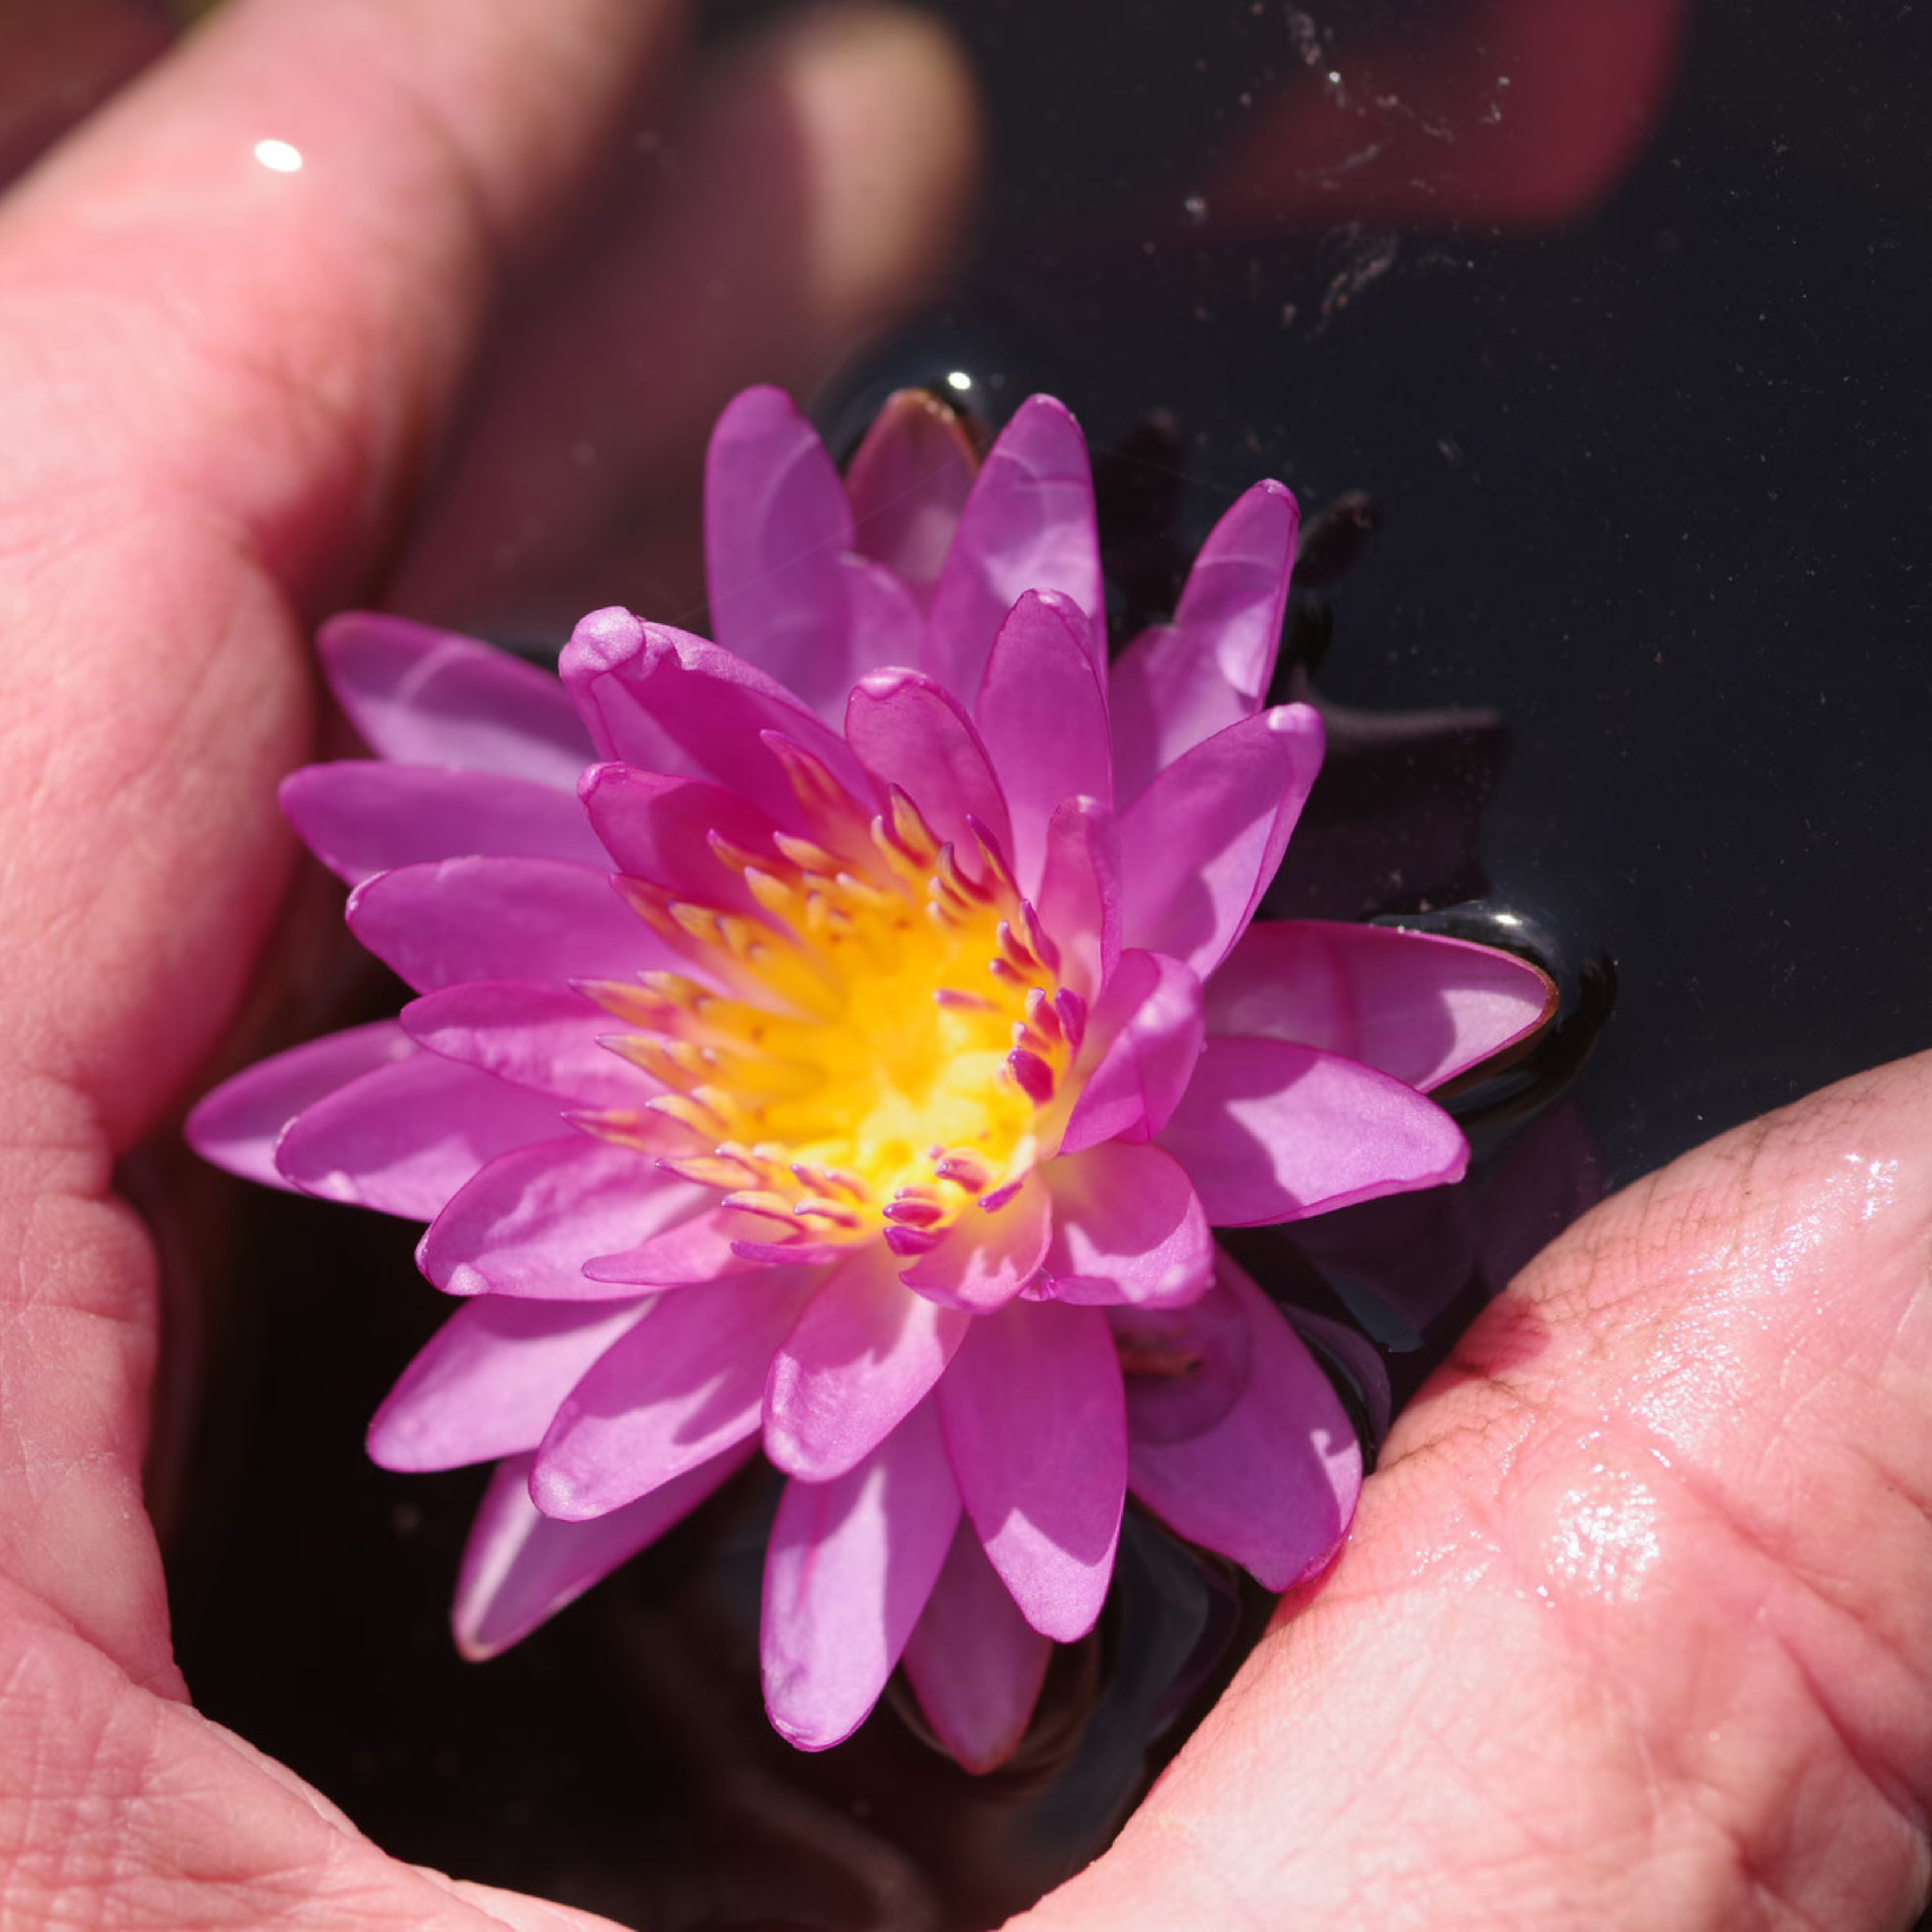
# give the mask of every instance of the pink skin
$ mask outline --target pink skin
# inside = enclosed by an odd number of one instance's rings
[[[68,142],[0,212],[0,589],[9,752],[0,814],[8,910],[0,942],[0,1384],[8,1468],[0,1486],[0,1917],[13,1924],[587,1928],[602,1921],[393,1862],[298,1779],[194,1714],[170,1658],[158,1553],[139,1490],[156,1338],[152,1250],[110,1185],[112,1160],[175,1104],[229,1022],[277,908],[290,843],[262,800],[310,747],[306,629],[316,609],[370,592],[503,273],[547,234],[644,63],[663,58],[664,14],[620,0],[460,7],[448,0],[235,0],[212,30]],[[1932,1062],[1868,1075],[1714,1145],[1604,1207],[1531,1268],[1400,1428],[1341,1563],[1300,1596],[1110,1856],[1030,1917],[1039,1928],[1316,1924],[1888,1928],[1904,1924],[1926,1886],[1932,1664],[1922,1607],[1932,1576],[1932,1342],[1923,1308],[1932,1220]],[[663,320],[677,380],[650,423],[675,454],[746,377],[811,368],[923,272],[944,246],[970,130],[954,70],[926,32],[886,20],[790,40],[708,94],[728,123],[764,125],[792,88],[817,200],[796,288],[746,287],[743,316]],[[265,128],[304,151],[302,176],[271,176],[248,158]],[[707,184],[757,233],[761,178]],[[618,329],[640,369],[653,368],[648,309]],[[641,1542],[694,1488],[610,1528]],[[508,1604],[475,1646],[504,1642],[532,1610]],[[503,1538],[544,1534],[512,1507]]]

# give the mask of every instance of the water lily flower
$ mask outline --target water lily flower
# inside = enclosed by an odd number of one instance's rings
[[[1088,1630],[1106,1594],[1125,1496],[1280,1590],[1328,1562],[1348,1523],[1361,1474],[1357,1439],[1328,1382],[1270,1299],[1214,1246],[1210,1227],[1283,1221],[1460,1175],[1464,1138],[1426,1092],[1537,1025],[1549,990],[1534,968],[1478,946],[1366,926],[1250,920],[1320,766],[1323,736],[1312,707],[1264,705],[1294,546],[1293,498],[1263,482],[1233,505],[1202,548],[1174,616],[1108,662],[1085,446],[1067,410],[1044,397],[1022,406],[980,466],[934,404],[896,398],[842,478],[782,394],[742,394],[716,427],[705,483],[712,640],[610,608],[584,619],[561,656],[561,681],[479,644],[384,616],[338,618],[321,640],[326,675],[375,758],[311,766],[286,782],[284,809],[312,850],[351,884],[350,929],[418,993],[396,1018],[319,1040],[248,1070],[201,1104],[190,1131],[210,1159],[262,1180],[425,1222],[420,1268],[462,1305],[406,1371],[370,1426],[370,1453],[397,1470],[498,1462],[464,1558],[453,1621],[471,1655],[511,1645],[690,1510],[760,1449],[785,1474],[766,1569],[761,1642],[767,1707],[786,1737],[815,1749],[849,1734],[900,1663],[937,1732],[969,1767],[997,1763],[1024,1729],[1052,1646]]]

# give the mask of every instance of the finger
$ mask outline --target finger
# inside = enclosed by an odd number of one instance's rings
[[[870,7],[811,15],[730,57],[681,122],[649,138],[622,194],[554,284],[542,313],[503,345],[479,412],[392,596],[398,607],[445,623],[527,638],[562,637],[584,609],[616,601],[682,617],[694,600],[698,470],[709,424],[732,392],[755,380],[808,393],[853,346],[927,292],[955,250],[976,164],[978,135],[968,78],[955,45],[926,17]]]
[[[632,65],[665,30],[666,12],[631,1],[248,0],[224,12],[34,172],[0,212],[0,880],[9,910],[0,931],[0,1345],[4,1350],[0,1556],[14,1581],[148,1683],[175,1683],[138,1480],[154,1336],[150,1257],[138,1229],[106,1197],[111,1161],[208,1052],[274,905],[284,843],[263,802],[304,736],[308,676],[294,598],[367,567],[469,356],[503,264],[531,246],[622,105]],[[270,133],[302,153],[298,172],[275,172],[253,150]]]
[[[149,0],[66,0],[52,6],[44,0],[0,0],[0,188],[9,182],[64,133],[166,48],[170,36],[160,7]]]
[[[1925,1815],[1932,1794],[1932,1054],[1846,1082],[1712,1144],[1602,1208],[1546,1252],[1483,1321],[1400,1426],[1340,1566],[1284,1616],[1108,1858],[1023,1922],[1034,1932],[1088,1925],[1192,1927],[1267,1903],[1262,1923],[1407,1926],[1827,1924],[1850,1932],[1909,1924],[1928,1890]]]

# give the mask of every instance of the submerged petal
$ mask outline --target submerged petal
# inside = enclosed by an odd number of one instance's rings
[[[1362,1458],[1354,1430],[1330,1384],[1282,1315],[1230,1259],[1222,1257],[1218,1280],[1246,1316],[1252,1342],[1246,1388],[1211,1428],[1157,1442],[1135,1432],[1129,1478],[1135,1493],[1180,1534],[1233,1558],[1270,1590],[1286,1590],[1326,1562],[1346,1531],[1361,1484]]]
[[[818,1483],[844,1474],[873,1450],[921,1400],[944,1370],[966,1331],[971,1317],[908,1290],[898,1277],[896,1261],[880,1243],[869,1244],[832,1270],[772,1359],[765,1401],[765,1446],[771,1460],[793,1475]]]
[[[560,1403],[578,1379],[644,1310],[642,1298],[590,1306],[533,1302],[488,1294],[460,1306],[412,1361],[373,1418],[366,1439],[368,1454],[380,1466],[398,1471],[446,1470],[533,1450],[548,1429]]]
[[[1282,1222],[1366,1199],[1459,1179],[1468,1161],[1468,1144],[1450,1116],[1400,1081],[1354,1061],[1287,1041],[1244,1037],[1210,1038],[1192,1079],[1160,1141],[1186,1168],[1213,1222],[1226,1226]]]
[[[500,1464],[472,1524],[452,1607],[452,1628],[458,1648],[466,1658],[479,1661],[507,1649],[665,1532],[704,1502],[752,1457],[756,1443],[748,1440],[658,1488],[644,1498],[588,1522],[567,1523],[542,1514],[530,1499],[530,1454],[518,1455]]]
[[[1251,925],[1208,986],[1208,1022],[1214,1033],[1291,1039],[1363,1062],[1423,1091],[1440,1084],[1533,1032],[1555,1008],[1556,992],[1549,979],[1534,966],[1508,953],[1443,936],[1334,922],[1292,920]]]
[[[1028,1622],[1045,1635],[1066,1642],[1084,1634],[1097,1618],[1111,1576],[1124,1490],[1126,1454],[1126,1424],[1120,1366],[1107,1320],[1097,1310],[1025,1300],[975,1321],[938,1390],[950,1466],[986,1552]]]
[[[773,1725],[795,1745],[823,1750],[848,1736],[871,1712],[926,1603],[958,1522],[959,1501],[930,1404],[921,1405],[856,1468],[826,1483],[788,1482],[772,1532],[765,1573],[761,1645],[766,1706]]]
[[[317,646],[329,684],[362,740],[382,758],[400,765],[443,766],[502,774],[568,792],[592,754],[586,733],[562,688],[550,674],[473,640],[392,616],[350,612],[333,618],[322,627]]]
[[[968,1772],[984,1773],[1005,1762],[1024,1736],[1043,1683],[1053,1645],[1025,1622],[985,1554],[970,1522],[962,1522],[903,1658],[906,1675],[922,1712],[948,1751]]]

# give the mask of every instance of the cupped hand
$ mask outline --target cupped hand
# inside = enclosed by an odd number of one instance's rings
[[[154,58],[10,190],[0,222],[0,1924],[569,1927],[592,1920],[392,1862],[302,1781],[194,1712],[171,1659],[159,1562],[140,1490],[156,1334],[152,1252],[112,1187],[115,1159],[174,1103],[228,1024],[276,912],[290,848],[266,800],[312,735],[308,628],[333,603],[387,594],[433,617],[506,613],[534,628],[671,566],[627,536],[740,382],[810,382],[837,349],[932,274],[955,227],[970,164],[970,109],[944,44],[900,16],[848,14],[794,30],[684,84],[673,10],[633,0],[234,0],[188,45],[160,55],[143,32],[41,38],[35,63],[8,58],[25,10],[0,10],[0,94],[27,73],[43,92],[0,113],[15,146],[48,140],[47,98],[82,104]],[[1926,1891],[1932,1484],[1932,1060],[1870,1074],[1714,1144],[1598,1210],[1526,1274],[1402,1421],[1341,1562],[1293,1604],[1110,1854],[1022,1922],[1040,1931],[1209,1925],[1903,1927]],[[293,172],[256,158],[264,140],[300,155]]]

